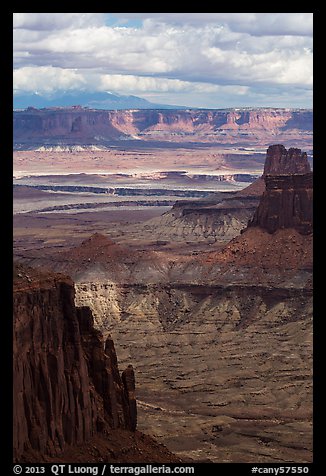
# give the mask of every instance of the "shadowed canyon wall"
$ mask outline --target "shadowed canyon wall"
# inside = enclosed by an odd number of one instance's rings
[[[57,455],[67,447],[83,443],[98,433],[106,433],[118,428],[135,430],[136,426],[135,400],[133,395],[130,412],[129,388],[125,387],[119,373],[113,341],[109,338],[106,342],[105,351],[101,333],[94,328],[92,312],[86,307],[76,308],[74,302],[74,287],[72,281],[62,276],[38,274],[36,278],[31,270],[25,271],[20,267],[15,281],[13,301],[14,313],[14,352],[13,356],[14,396],[13,440],[14,458],[17,462],[29,451],[34,451],[40,454]]]

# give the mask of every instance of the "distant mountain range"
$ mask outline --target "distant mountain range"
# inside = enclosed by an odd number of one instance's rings
[[[38,109],[53,107],[68,107],[77,105],[94,109],[114,110],[135,109],[186,109],[186,107],[173,105],[159,104],[153,103],[145,99],[132,95],[121,95],[108,92],[73,92],[61,92],[50,97],[46,97],[36,93],[14,95],[13,107],[15,110],[20,109],[26,109],[29,107],[40,108]]]

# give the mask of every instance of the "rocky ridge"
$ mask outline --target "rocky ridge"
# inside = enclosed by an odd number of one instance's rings
[[[14,143],[19,144],[33,144],[38,147],[45,145],[49,146],[80,145],[107,146],[114,140],[171,141],[180,142],[191,141],[229,143],[257,143],[266,145],[278,137],[280,142],[286,143],[295,141],[312,145],[312,110],[298,110],[265,108],[257,109],[195,110],[159,110],[155,109],[141,110],[121,110],[111,111],[95,110],[84,108],[68,108],[30,109],[23,111],[14,111]]]

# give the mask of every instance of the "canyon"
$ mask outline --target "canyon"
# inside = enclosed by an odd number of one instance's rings
[[[44,240],[28,249],[15,245],[15,257],[27,265],[67,274],[74,282],[76,308],[91,309],[95,326],[105,338],[113,339],[121,367],[132,364],[137,382],[136,391],[138,430],[152,436],[180,458],[188,458],[197,462],[312,462],[312,319],[313,307],[312,284],[312,175],[306,154],[295,148],[286,149],[283,145],[277,144],[268,148],[263,173],[254,183],[238,191],[217,194],[212,197],[178,202],[164,214],[139,223],[120,223],[120,230],[114,230],[109,222],[93,225],[72,241],[66,238],[75,225],[70,224],[66,237],[58,248]],[[47,222],[43,217],[44,233],[48,235]]]

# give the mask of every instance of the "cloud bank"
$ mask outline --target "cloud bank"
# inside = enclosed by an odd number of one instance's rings
[[[110,91],[122,94],[135,94],[157,102],[203,107],[266,106],[293,107],[311,107],[313,78],[312,73],[312,14],[308,13],[156,13],[116,13],[112,14],[84,13],[15,13],[14,18],[14,86],[16,93],[29,91],[50,94],[60,90]]]

